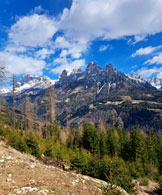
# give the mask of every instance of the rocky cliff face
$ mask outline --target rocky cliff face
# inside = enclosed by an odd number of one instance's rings
[[[162,77],[161,79],[159,78],[153,78],[149,80],[150,84],[156,88],[158,90],[162,91]]]
[[[132,73],[128,75],[129,78],[133,80],[138,84],[146,88],[155,89],[157,89],[158,91],[158,89],[155,84],[154,86],[153,83],[144,79],[143,77],[136,73]]]
[[[162,93],[158,91],[147,82],[143,81],[143,84],[141,84],[141,78],[139,78],[140,82],[128,77],[124,74],[117,70],[110,64],[103,68],[98,67],[97,62],[92,62],[94,63],[89,63],[85,72],[79,70],[74,73],[68,75],[66,71],[63,72],[58,82],[55,84],[57,96],[56,111],[56,118],[61,124],[65,125],[70,124],[71,127],[75,127],[81,124],[86,121],[94,122],[97,125],[104,122],[105,125],[112,125],[112,123],[116,126],[124,127],[129,129],[133,126],[144,129],[146,132],[149,128],[153,128],[160,132],[162,129],[162,125],[161,121],[162,117]]]

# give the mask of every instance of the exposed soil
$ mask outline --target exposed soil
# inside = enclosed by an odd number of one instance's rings
[[[48,194],[67,195],[77,194],[86,195],[91,195],[96,194],[94,195],[102,194],[101,187],[107,183],[102,181],[86,176],[65,171],[62,170],[53,166],[49,166],[45,165],[40,161],[36,160],[33,156],[21,153],[6,145],[2,142],[0,142],[0,195],[26,194],[31,195],[44,195]]]
[[[43,162],[38,160],[34,157],[28,154],[24,154],[17,151],[9,146],[7,146],[4,142],[0,141],[0,195],[15,195],[19,194],[34,195],[102,195],[102,188],[108,184],[106,182],[76,173],[65,171],[56,167],[43,164]],[[139,195],[146,195],[150,194],[154,189],[159,186],[153,181],[149,181],[149,186],[142,186],[135,184]],[[124,194],[128,195],[126,192],[121,189],[119,189],[124,192]]]

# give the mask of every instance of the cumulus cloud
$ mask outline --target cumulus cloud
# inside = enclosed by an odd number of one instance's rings
[[[32,14],[34,15],[25,16],[19,19],[11,28],[8,35],[9,37],[9,41],[14,44],[16,45],[34,47],[38,47],[46,45],[57,31],[58,30],[57,23],[55,20],[50,18],[45,15]]]
[[[36,7],[29,15],[23,17],[19,17],[15,24],[12,25],[8,34],[8,44],[5,50],[1,52],[6,63],[13,63],[8,60],[12,58],[16,61],[19,62],[23,59],[27,67],[22,69],[20,62],[16,66],[17,72],[23,72],[24,69],[24,73],[28,72],[34,72],[34,71],[29,71],[30,63],[35,63],[35,71],[40,73],[41,73],[45,67],[45,61],[52,53],[57,53],[56,59],[53,64],[54,68],[52,70],[54,74],[59,73],[63,69],[70,69],[84,66],[85,62],[82,55],[87,51],[93,41],[97,39],[103,40],[117,39],[130,36],[134,36],[135,42],[141,41],[149,35],[151,35],[162,32],[162,19],[161,15],[162,5],[162,0],[131,0],[73,0],[70,9],[65,8],[62,13],[57,18],[51,17],[47,14],[43,13],[44,10],[40,7]],[[153,52],[156,48],[141,48],[141,50],[136,52],[133,57],[137,55],[145,55]],[[146,63],[158,63],[161,57],[156,56],[155,58],[151,59]],[[106,46],[102,46],[99,51],[107,50]],[[11,70],[15,71],[12,67]],[[39,64],[41,68],[38,68]],[[58,36],[56,37],[56,32]]]
[[[74,60],[72,61],[68,59],[66,57],[62,58],[58,58],[54,60],[54,64],[57,66],[50,71],[53,72],[55,74],[61,74],[63,70],[68,70],[66,71],[70,72],[74,69],[79,68],[81,68],[85,66],[85,61],[84,59]]]
[[[150,76],[155,76],[159,78],[161,78],[162,76],[162,67],[157,68],[159,67],[147,68],[145,67],[141,69],[136,72],[142,76],[142,77],[147,78],[152,77]]]
[[[24,73],[29,74],[33,74],[41,75],[46,65],[45,61],[32,58],[25,55],[17,55],[12,53],[4,52],[0,52],[0,57],[2,61],[5,65],[7,69],[10,73],[13,73],[17,75],[24,74]]]
[[[87,50],[88,44],[84,42],[80,41],[76,41],[72,39],[67,39],[67,38],[62,36],[58,36],[55,41],[54,46],[57,50],[58,49],[62,50],[60,56],[63,57],[70,55],[73,59],[77,59],[81,57],[83,53]]]
[[[89,40],[87,41],[93,40],[99,37],[105,39],[117,39],[126,36],[136,36],[137,39],[142,36],[144,37],[149,34],[154,34],[162,31],[162,19],[161,15],[162,5],[162,0],[131,0],[133,1],[127,0],[99,0],[101,1],[95,0],[74,0],[70,9],[64,9],[61,19],[61,28],[65,31],[68,36],[76,39]]]
[[[137,51],[130,56],[134,57],[143,55],[147,55],[152,53],[156,50],[162,48],[161,44],[160,46],[154,47],[150,46],[143,48],[139,48],[141,49],[135,50]]]
[[[159,54],[153,57],[153,58],[146,61],[145,64],[162,64],[162,52],[159,53]]]
[[[4,63],[10,73],[18,74],[35,74],[42,75],[43,71],[47,64],[46,65],[45,59],[55,52],[51,47],[52,39],[54,35],[58,29],[56,20],[45,15],[41,15],[33,13],[34,14],[18,18],[17,22],[11,26],[8,35],[9,39],[4,50],[0,52],[0,56]],[[37,12],[41,10],[41,7],[37,7]]]
[[[35,53],[35,57],[42,59],[46,59],[49,55],[54,54],[54,50],[45,48],[43,48],[41,49],[36,52]]]

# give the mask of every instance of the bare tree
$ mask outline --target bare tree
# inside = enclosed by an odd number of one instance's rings
[[[0,111],[1,113],[1,109],[2,97],[3,99],[1,92],[3,84],[4,85],[6,77],[6,71],[5,67],[0,60]]]
[[[3,64],[2,63],[1,61],[0,64],[0,84],[4,82],[4,80],[6,77],[6,70]]]
[[[15,74],[13,74],[12,77],[12,111],[13,115],[12,113],[13,117],[13,127],[15,128],[16,121],[15,112],[15,108],[16,100],[17,90],[19,86],[18,84],[18,80]]]
[[[46,108],[46,120],[48,120],[51,124],[55,119],[55,105],[56,93],[54,88],[52,84],[51,87],[48,88],[45,95],[45,99],[46,105],[45,104]]]
[[[25,116],[27,124],[27,126],[28,130],[32,130],[32,122],[33,124],[32,117],[32,104],[30,100],[30,97],[27,95],[26,94],[25,101],[25,109],[24,107],[25,111]]]

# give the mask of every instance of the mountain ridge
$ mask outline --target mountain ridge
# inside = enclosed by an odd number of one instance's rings
[[[150,128],[154,128],[160,136],[162,133],[162,92],[157,90],[146,82],[144,85],[130,78],[116,69],[110,64],[107,65],[103,68],[99,67],[96,62],[93,62],[88,64],[86,71],[82,71],[78,69],[73,71],[69,74],[66,70],[64,70],[58,80],[52,86],[52,88],[40,89],[35,93],[31,93],[30,90],[25,91],[29,93],[24,94],[21,100],[17,97],[17,108],[22,107],[25,101],[26,95],[28,95],[28,101],[30,101],[30,106],[32,115],[36,116],[39,120],[44,121],[50,117],[50,111],[53,107],[53,112],[52,114],[59,123],[64,126],[68,125],[72,128],[80,127],[86,120],[97,125],[102,124],[105,126],[114,124],[116,126],[130,130],[134,126],[147,132]],[[12,98],[8,98],[7,100],[11,106],[12,104]],[[23,106],[24,112],[25,114],[25,107]],[[44,116],[48,113],[48,117]]]

